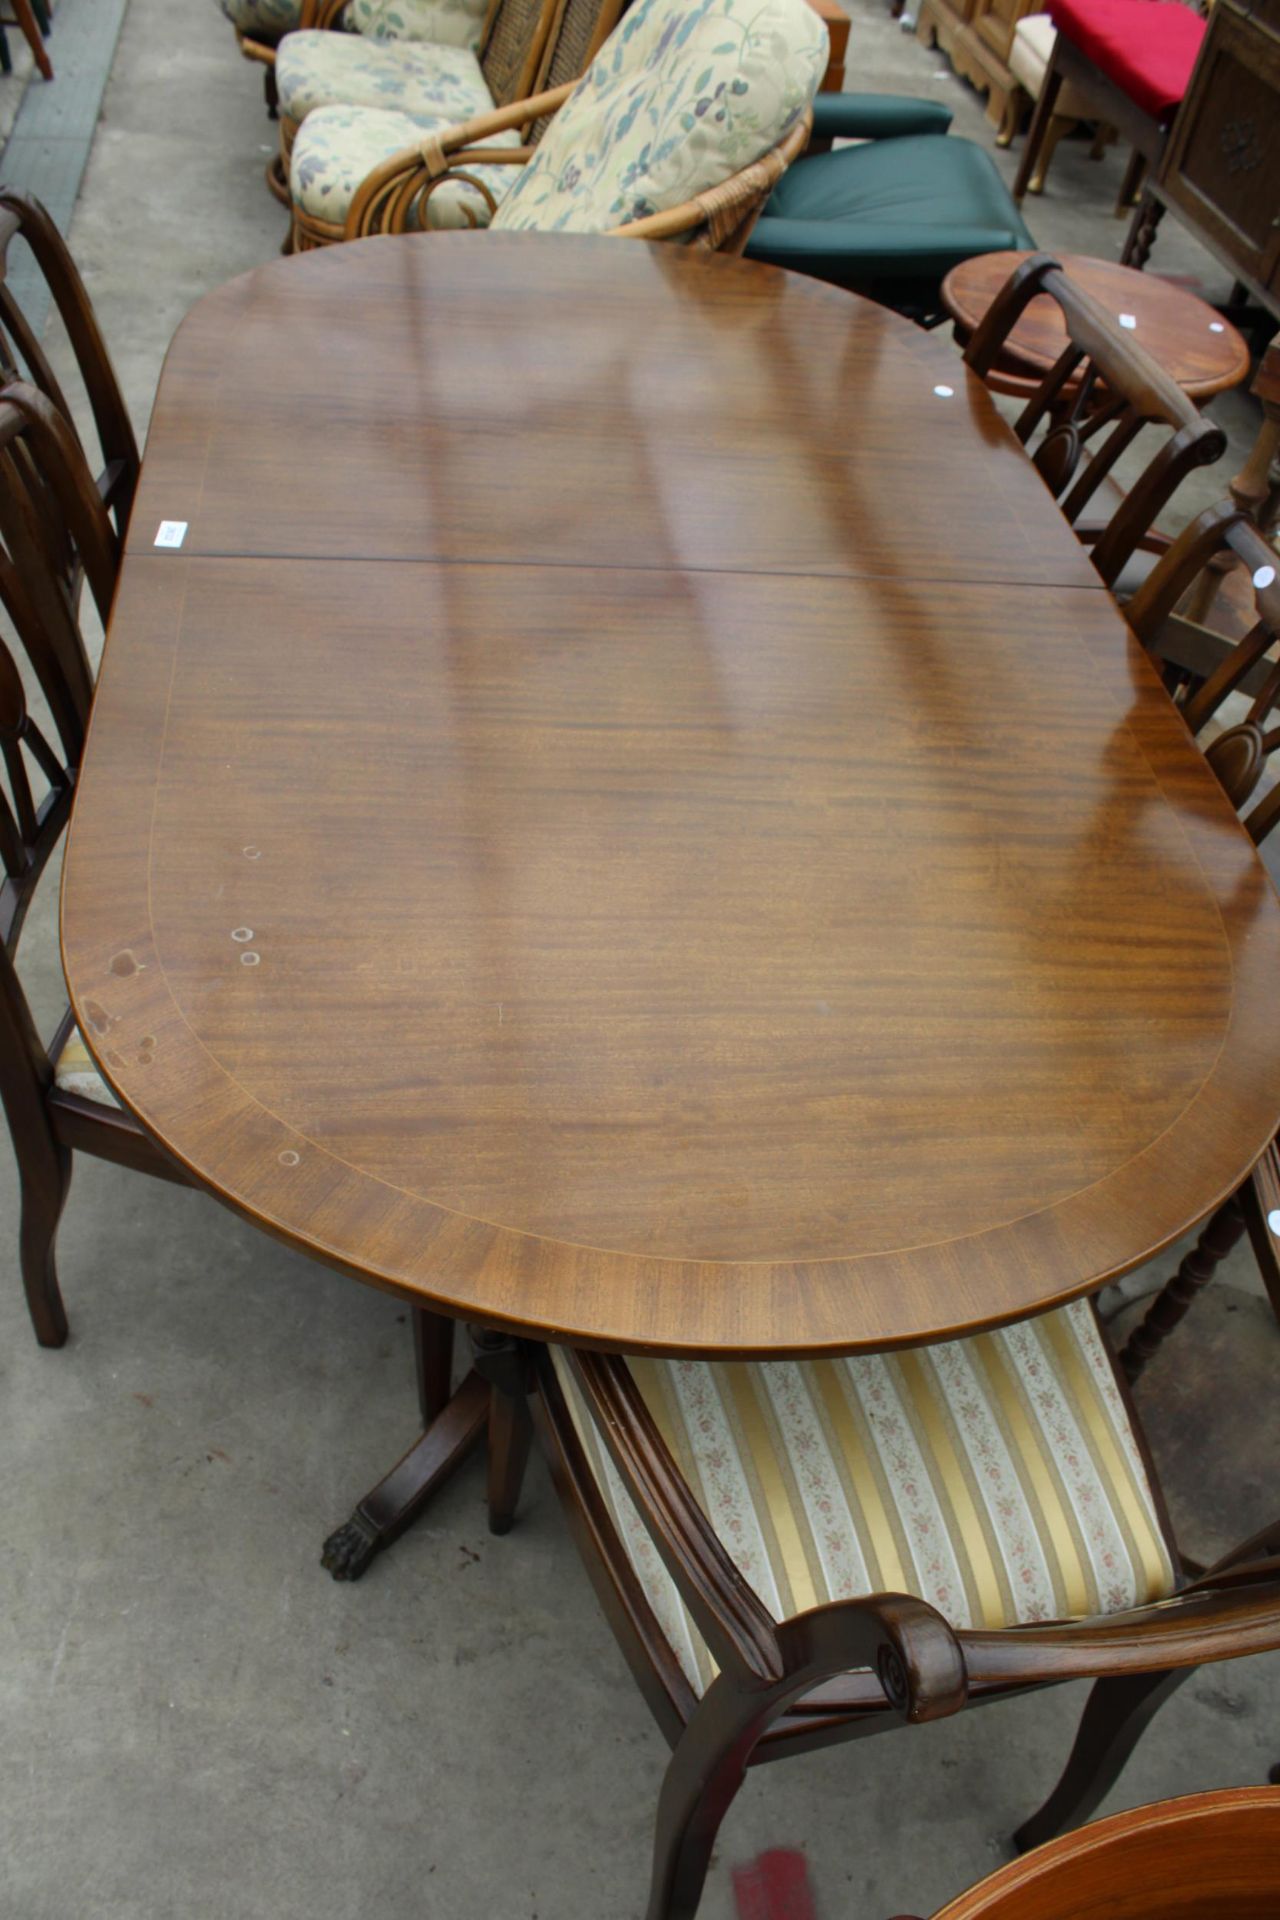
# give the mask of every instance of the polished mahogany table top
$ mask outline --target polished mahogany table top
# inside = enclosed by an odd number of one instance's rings
[[[471,1319],[620,1347],[731,1353],[846,1350],[988,1325],[1089,1289],[1180,1234],[1240,1181],[1280,1120],[1280,911],[1256,854],[1025,456],[949,343],[838,291],[768,269],[615,240],[448,234],[348,245],[269,265],[200,302],[174,340],[158,397],[68,850],[63,899],[64,960],[83,1033],[124,1102],[209,1189],[274,1234],[364,1279]],[[189,522],[181,550],[153,547],[160,520]]]
[[[1123,324],[1196,403],[1245,381],[1251,365],[1249,347],[1240,332],[1197,295],[1158,276],[1091,256],[1063,253],[1056,256],[1067,273]],[[957,325],[957,338],[967,340],[1013,272],[1032,255],[1024,251],[1002,251],[973,257],[950,270],[941,287],[942,303]],[[1052,367],[1068,342],[1060,307],[1044,294],[1031,302],[1005,344],[1000,365],[1012,374],[1037,380]]]

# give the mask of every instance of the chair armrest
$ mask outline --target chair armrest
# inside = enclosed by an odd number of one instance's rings
[[[830,93],[816,95],[813,102],[814,140],[891,138],[925,134],[946,135],[953,117],[951,111],[939,102],[901,96],[854,93]]]
[[[891,277],[940,278],[961,258],[1007,248],[1019,236],[1010,228],[919,225],[797,218],[770,214],[767,205],[752,234],[750,257],[805,270],[804,261],[824,262],[854,270],[868,280]]]
[[[1264,1562],[1249,1574],[1243,1569],[1225,1572],[1216,1585],[1212,1574],[1175,1598],[1120,1614],[1073,1623],[1022,1627],[997,1632],[967,1631],[959,1636],[972,1689],[1167,1670],[1280,1647],[1280,1572]]]

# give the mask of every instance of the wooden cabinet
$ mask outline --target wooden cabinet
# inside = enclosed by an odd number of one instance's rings
[[[1175,210],[1280,318],[1280,0],[1218,0],[1186,98],[1166,144],[1156,183],[1159,198]]]
[[[1047,0],[922,0],[916,34],[925,46],[935,44],[950,57],[954,70],[987,95],[987,117],[998,126],[1004,121],[1009,101],[1019,87],[1007,63],[1016,23],[1027,14],[1044,9]]]

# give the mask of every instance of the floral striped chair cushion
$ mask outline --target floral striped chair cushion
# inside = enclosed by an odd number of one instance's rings
[[[344,24],[362,36],[394,42],[423,41],[472,46],[477,43],[485,11],[484,0],[349,0]]]
[[[668,1448],[739,1571],[779,1620],[832,1600],[884,1591],[910,1592],[932,1604],[956,1627],[992,1628],[1107,1614],[1171,1595],[1176,1585],[1175,1565],[1110,1360],[1087,1301],[996,1332],[915,1351],[817,1362],[717,1363],[631,1359],[627,1363]],[[714,1663],[603,1447],[562,1352],[554,1361],[577,1433],[640,1583],[690,1683],[701,1694],[715,1674]]]
[[[55,1081],[58,1088],[106,1106],[118,1107],[119,1103],[100,1075],[78,1029],[73,1027],[55,1065]]]
[[[396,46],[350,34],[312,30],[287,34],[278,47],[275,71],[280,110],[289,120],[300,122],[315,109],[329,105],[364,106],[435,115],[449,114],[450,124],[493,110],[493,100],[473,49],[480,21],[461,5],[455,14],[456,44],[417,43]]]
[[[553,121],[528,165],[522,169],[494,219],[494,228],[599,232],[679,205],[720,184],[775,146],[809,107],[828,59],[828,30],[805,0],[636,0]]]
[[[290,191],[295,206],[311,217],[341,228],[359,183],[383,161],[421,141],[427,131],[441,131],[456,123],[450,116],[413,118],[401,113],[360,108],[325,107],[309,115],[300,128],[290,159]],[[428,199],[429,224],[434,228],[488,226],[491,211],[481,192],[463,180],[448,178],[441,180]],[[499,201],[523,169],[480,164],[469,169]],[[514,130],[488,138],[488,146],[519,145],[519,132]]]

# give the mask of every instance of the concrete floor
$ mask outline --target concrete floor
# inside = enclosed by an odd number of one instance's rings
[[[82,1160],[60,1240],[73,1340],[60,1354],[35,1349],[11,1270],[0,1296],[0,1915],[34,1920],[629,1920],[643,1912],[650,1828],[665,1752],[596,1607],[540,1465],[534,1465],[520,1526],[506,1541],[486,1536],[478,1464],[463,1473],[420,1526],[357,1587],[334,1586],[318,1568],[320,1539],[410,1438],[414,1416],[402,1309],[263,1240],[207,1198]],[[141,429],[173,327],[201,292],[273,255],[283,223],[260,178],[275,133],[262,113],[260,83],[209,0],[131,0],[71,236]],[[710,1920],[735,1913],[731,1871],[771,1845],[804,1850],[821,1920],[929,1911],[1006,1857],[1006,1835],[1051,1787],[1084,1693],[1074,1686],[753,1774],[728,1817],[702,1912]],[[1241,1255],[1142,1390],[1188,1546],[1205,1555],[1268,1520],[1280,1422],[1271,1393],[1280,1335]],[[1280,1664],[1259,1657],[1201,1673],[1165,1708],[1108,1805],[1263,1778],[1280,1751]],[[976,99],[871,0],[855,0],[850,85],[938,94],[955,107],[958,129],[990,142]],[[1121,164],[1066,145],[1031,223],[1045,244],[1117,252],[1122,228],[1106,216]],[[26,938],[40,1010],[51,1018],[59,995],[52,897]],[[1168,223],[1157,262],[1225,293],[1225,276]],[[8,1156],[0,1167],[0,1257],[12,1270],[17,1216]],[[1247,402],[1230,413],[1240,445],[1252,430]],[[1154,1286],[1169,1261],[1129,1285]]]

